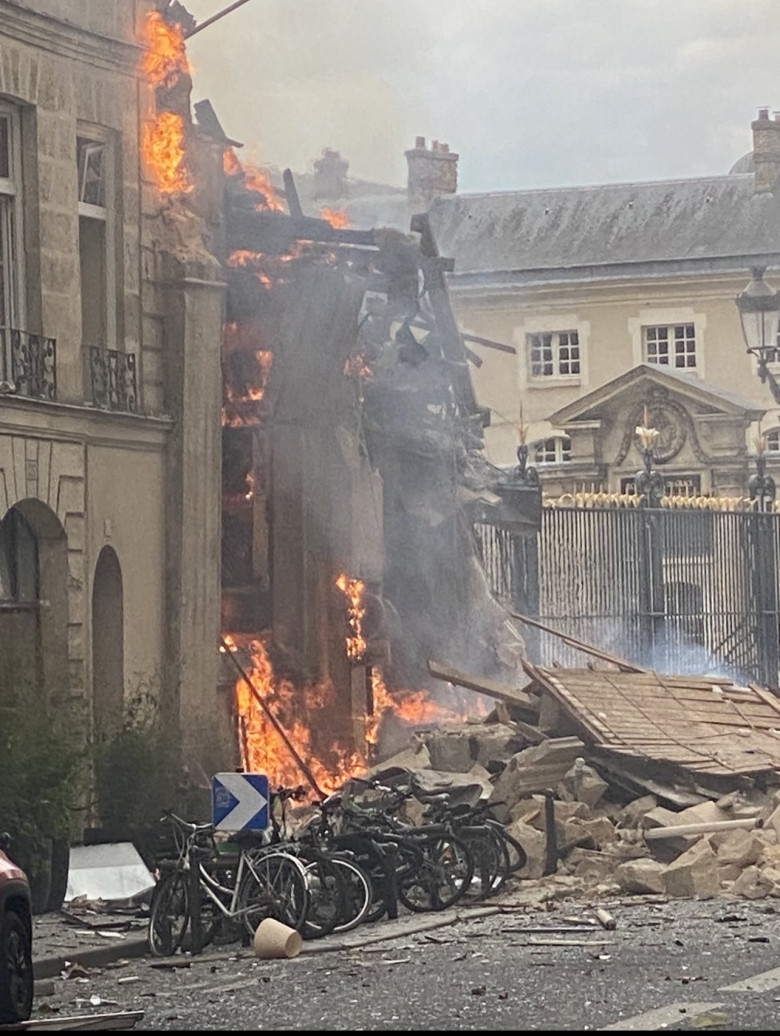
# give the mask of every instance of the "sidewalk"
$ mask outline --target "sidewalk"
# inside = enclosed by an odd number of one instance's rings
[[[80,964],[85,968],[102,967],[121,959],[129,959],[145,955],[148,951],[147,936],[147,923],[146,919],[117,914],[96,915],[79,923],[78,915],[68,915],[60,911],[33,916],[33,960],[35,981],[57,976],[71,964]]]

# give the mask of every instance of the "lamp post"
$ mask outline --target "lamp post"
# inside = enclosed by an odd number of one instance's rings
[[[755,356],[758,364],[757,371],[761,382],[767,384],[776,403],[780,404],[780,384],[768,365],[780,358],[778,347],[778,325],[780,321],[780,294],[772,290],[763,278],[766,267],[756,266],[751,268],[752,279],[747,286],[736,298],[747,352]]]
[[[640,443],[640,450],[645,468],[636,474],[635,485],[637,494],[642,498],[642,506],[653,508],[659,508],[665,491],[665,480],[661,472],[654,470],[652,466],[654,459],[653,446],[659,435],[659,431],[649,425],[649,419],[647,407],[645,407],[642,423],[636,427],[636,433]]]

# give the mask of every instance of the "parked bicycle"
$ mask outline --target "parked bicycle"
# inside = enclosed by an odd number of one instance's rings
[[[395,862],[392,877],[392,892],[404,907],[415,912],[439,911],[454,905],[469,889],[473,875],[473,860],[467,844],[444,824],[428,824],[418,827],[402,821],[395,815],[402,802],[412,796],[409,787],[390,788],[370,778],[352,778],[352,784],[362,785],[384,796],[383,806],[360,805],[346,788],[339,801],[341,824],[339,839],[361,837],[376,845],[394,846]]]
[[[156,956],[170,956],[181,948],[196,953],[215,939],[219,933],[232,937],[243,927],[246,936],[252,936],[262,919],[272,917],[298,930],[303,923],[308,906],[308,885],[305,868],[297,857],[271,845],[245,843],[235,852],[220,852],[213,825],[188,822],[169,811],[162,819],[172,825],[178,850],[175,858],[161,861],[158,866],[160,874],[152,899],[148,935],[150,950]]]

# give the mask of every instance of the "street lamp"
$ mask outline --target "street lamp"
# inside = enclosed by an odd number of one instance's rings
[[[776,403],[780,404],[780,385],[767,364],[778,359],[778,325],[780,321],[780,294],[772,290],[763,278],[766,267],[756,266],[751,268],[752,279],[747,286],[735,299],[739,311],[747,352],[756,356],[758,364],[758,374],[762,383],[768,383],[772,395]]]

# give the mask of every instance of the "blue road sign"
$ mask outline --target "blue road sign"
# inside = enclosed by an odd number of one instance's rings
[[[244,830],[265,830],[269,825],[269,792],[268,777],[262,774],[227,772],[216,774],[212,780],[212,793],[213,823],[216,830],[227,832],[236,832]]]

